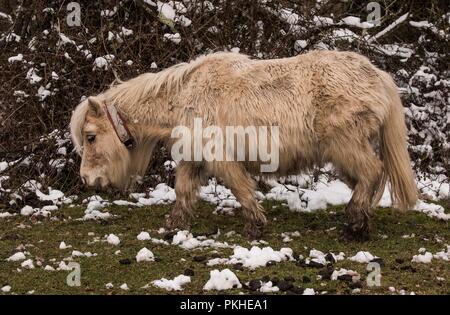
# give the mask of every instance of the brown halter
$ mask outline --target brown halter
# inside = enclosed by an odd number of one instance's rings
[[[125,120],[119,112],[114,104],[105,104],[105,109],[107,116],[117,135],[120,140],[128,149],[132,149],[135,145],[135,141],[130,132],[128,128],[127,124]]]

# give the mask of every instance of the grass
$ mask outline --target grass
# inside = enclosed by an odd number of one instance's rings
[[[202,289],[209,278],[209,270],[231,268],[243,283],[266,276],[282,278],[289,276],[295,278],[295,285],[305,288],[313,288],[317,291],[326,291],[330,294],[349,294],[353,291],[348,282],[316,279],[320,269],[300,266],[293,262],[283,262],[275,265],[254,270],[234,270],[232,266],[207,267],[204,262],[193,261],[194,256],[203,255],[210,259],[214,249],[209,248],[187,251],[177,246],[157,245],[147,241],[140,241],[135,238],[142,231],[148,231],[152,237],[161,238],[156,231],[164,225],[165,216],[170,210],[170,206],[158,206],[138,208],[111,206],[108,211],[117,216],[107,221],[81,221],[75,219],[83,217],[84,207],[66,207],[53,213],[53,218],[33,222],[29,217],[17,216],[0,220],[0,286],[11,285],[13,293],[22,294],[32,291],[36,294],[206,294]],[[355,270],[361,274],[363,286],[359,294],[390,294],[388,287],[393,287],[418,294],[450,294],[450,273],[449,262],[434,259],[430,264],[411,263],[412,256],[422,247],[433,253],[443,250],[446,244],[450,244],[450,231],[448,223],[430,218],[421,213],[411,212],[402,213],[391,209],[377,209],[375,213],[371,240],[363,243],[346,241],[341,238],[344,219],[343,207],[336,207],[312,213],[293,213],[278,203],[266,201],[264,205],[270,222],[263,238],[273,249],[278,250],[282,247],[290,247],[297,253],[307,257],[311,248],[323,251],[344,252],[348,258],[361,249],[383,258],[381,287],[368,287],[365,282],[367,265],[345,260],[334,264],[334,269],[345,268]],[[243,228],[243,220],[239,213],[233,216],[213,214],[213,206],[201,202],[196,212],[196,219],[191,231],[196,235],[215,233],[219,227],[222,233],[217,240],[249,247],[249,241],[239,234]],[[55,267],[64,258],[70,256],[73,249],[85,252],[98,253],[95,257],[74,258],[81,265],[81,287],[72,287],[67,285],[65,280],[70,271],[46,271],[36,265],[37,259]],[[140,288],[155,279],[166,278],[170,279],[183,273],[186,268],[192,269],[195,274],[181,292],[168,292],[150,285],[147,289]],[[20,268],[20,263],[5,261],[21,243],[25,246],[37,268],[31,270]],[[135,259],[136,253],[144,246],[150,249],[158,259],[154,262],[137,263]],[[96,236],[102,240],[109,232],[119,236],[121,243],[115,246],[102,241],[92,242]],[[283,243],[280,234],[288,231],[299,231],[301,236],[288,243]],[[232,249],[216,249],[221,257],[227,257],[232,253]],[[245,289],[233,289],[226,293],[253,293]],[[73,247],[62,250],[58,247],[62,240]],[[118,287],[125,282],[131,290],[125,291]],[[236,235],[229,237],[223,235],[229,231],[237,231]],[[106,289],[105,284],[111,282],[115,285],[113,289]],[[121,264],[120,259],[130,259],[131,264]],[[402,238],[413,233],[416,237]],[[117,250],[121,251],[120,255],[114,254]],[[439,281],[437,277],[445,278]]]

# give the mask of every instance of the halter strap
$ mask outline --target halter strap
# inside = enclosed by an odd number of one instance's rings
[[[105,104],[105,109],[107,116],[117,135],[121,142],[129,149],[130,149],[134,146],[135,142],[128,128],[125,120],[119,112],[114,104]]]

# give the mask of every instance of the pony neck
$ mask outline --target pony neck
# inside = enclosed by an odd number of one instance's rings
[[[131,104],[131,106],[120,106],[119,109],[124,115],[126,117],[127,123],[131,133],[138,143],[145,143],[170,139],[171,131],[175,125],[173,117],[169,110],[169,103],[164,104],[159,99],[158,102],[143,102],[140,104]]]

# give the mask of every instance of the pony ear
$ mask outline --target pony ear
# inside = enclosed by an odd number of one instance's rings
[[[94,115],[98,117],[102,115],[103,113],[102,104],[103,104],[101,100],[97,97],[92,96],[88,98],[88,105],[90,110]]]

